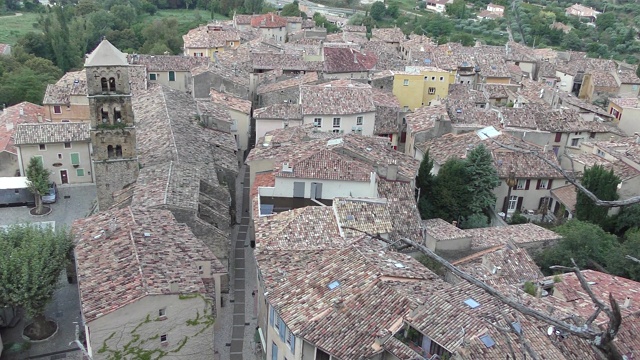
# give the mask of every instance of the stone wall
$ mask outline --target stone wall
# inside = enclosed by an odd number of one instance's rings
[[[93,146],[93,153],[92,158],[96,161],[100,161],[109,159],[108,146],[112,146],[114,150],[113,151],[112,157],[116,156],[115,148],[119,145],[122,149],[122,154],[117,157],[124,159],[132,159],[136,157],[136,137],[135,128],[125,128],[123,129],[117,129],[109,130],[105,129],[93,130],[91,132],[91,142]]]
[[[219,91],[229,93],[243,99],[249,99],[249,87],[245,85],[233,82],[233,81],[220,75],[210,71],[206,71],[193,77],[193,98],[209,98],[210,89],[213,88]]]
[[[393,76],[387,76],[385,77],[371,80],[370,84],[373,88],[389,92],[393,92]]]
[[[93,162],[97,193],[98,205],[101,211],[110,207],[113,203],[113,192],[120,190],[135,182],[138,175],[139,167],[137,159],[133,160],[121,159],[123,160],[97,161]]]
[[[281,104],[287,102],[295,104],[299,102],[300,90],[299,86],[294,86],[280,90],[267,93],[259,94],[257,103],[259,108],[269,106],[275,104]]]

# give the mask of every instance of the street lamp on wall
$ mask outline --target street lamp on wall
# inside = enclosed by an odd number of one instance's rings
[[[506,208],[504,210],[504,219],[506,222],[508,213],[512,188],[516,186],[517,182],[515,176],[515,172],[511,169],[510,169],[508,177],[506,181],[506,183],[508,187],[508,192],[506,204]]]

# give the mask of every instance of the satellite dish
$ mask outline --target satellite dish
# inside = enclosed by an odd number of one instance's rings
[[[548,336],[550,336],[554,334],[555,330],[556,329],[552,326],[550,326],[547,331]]]

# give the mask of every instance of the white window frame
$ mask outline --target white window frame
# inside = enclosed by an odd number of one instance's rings
[[[319,128],[322,126],[322,118],[314,118],[313,123],[314,127]]]
[[[518,179],[517,181],[516,188],[514,189],[519,190],[524,190],[526,188],[526,184],[527,180],[525,179]]]
[[[549,185],[549,180],[547,179],[540,179],[540,184],[539,189],[548,189]]]
[[[508,210],[506,211],[514,211],[517,209],[518,197],[518,196],[511,195],[508,201]]]
[[[409,81],[408,79],[404,79],[403,82],[403,86],[407,86],[409,85]]]
[[[164,334],[160,335],[160,343],[163,344],[167,344],[168,342],[168,336],[167,334]]]
[[[341,126],[341,118],[337,117],[335,117],[333,118],[332,127],[335,128],[340,128]]]
[[[363,116],[358,116],[356,119],[356,125],[360,126],[363,125]]]
[[[59,105],[55,105],[53,106],[54,114],[62,114],[61,106]]]
[[[578,147],[579,145],[580,138],[575,138],[571,139],[571,145],[569,146],[574,147]],[[575,146],[574,144],[575,141]]]

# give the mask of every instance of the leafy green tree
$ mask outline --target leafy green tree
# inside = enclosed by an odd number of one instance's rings
[[[144,41],[141,51],[142,53],[157,54],[161,54],[165,51],[168,51],[172,54],[178,54],[181,52],[183,43],[178,26],[178,21],[174,18],[166,18],[161,20],[157,20],[148,25],[142,30],[142,34]],[[163,49],[163,52],[159,52],[159,49]]]
[[[42,24],[45,37],[53,52],[53,61],[62,71],[66,72],[80,64],[81,54],[77,43],[72,43],[70,39],[70,33],[68,24],[73,15],[73,7],[68,7],[54,6],[48,15],[43,19]]]
[[[76,6],[75,5],[75,10],[76,16],[84,16],[97,11],[101,8],[97,1],[93,0],[79,0]]]
[[[394,2],[389,5],[388,6],[385,12],[388,16],[394,19],[398,17],[399,13],[399,7],[398,3]]]
[[[115,30],[123,30],[129,28],[133,25],[137,18],[136,11],[134,7],[130,5],[115,5],[111,7],[110,11],[114,16],[116,20],[116,26]]]
[[[615,229],[616,233],[620,235],[631,229],[640,227],[640,204],[636,204],[626,207],[624,207],[618,215],[616,219]]]
[[[384,3],[379,1],[375,1],[371,6],[370,11],[370,15],[373,19],[378,20],[378,21],[383,19],[386,9]]]
[[[492,154],[482,143],[469,152],[466,160],[467,170],[469,178],[467,189],[471,196],[468,202],[468,207],[472,213],[479,213],[495,205],[496,199],[493,189],[498,186],[500,182],[498,176],[497,172],[493,164]]]
[[[640,76],[640,64],[639,64],[636,70],[636,74],[639,78]]]
[[[50,227],[44,228],[34,225],[14,225],[5,230],[0,230],[0,284],[0,306],[22,307],[34,321],[33,326],[34,334],[40,338],[46,337],[51,330],[47,328],[47,322],[44,315],[45,308],[53,297],[62,271],[66,267],[67,257],[72,247],[69,234],[65,231],[55,231]]]
[[[52,60],[53,58],[53,51],[50,46],[44,34],[43,33],[29,32],[17,40],[16,47],[22,48],[26,52],[35,56]]]
[[[460,159],[453,158],[446,161],[440,169],[435,179],[432,193],[434,194],[430,200],[433,205],[434,209],[433,217],[439,217],[449,222],[454,221],[458,221],[472,214],[467,205],[468,200],[471,195],[469,192],[467,185],[469,181],[469,175],[466,162]]]
[[[597,17],[596,21],[596,25],[599,30],[602,31],[614,26],[618,20],[617,21],[616,15],[612,12],[608,12],[601,14]]]
[[[325,16],[324,16],[318,12],[317,12],[313,14],[313,19],[316,25],[317,26],[326,28],[328,33],[334,33],[339,31],[339,29],[336,25],[331,23],[327,20]]]
[[[244,3],[244,8],[247,13],[252,14],[259,14],[264,5],[264,0],[245,0]]]
[[[429,197],[432,192],[434,177],[432,173],[433,165],[433,161],[429,155],[429,151],[427,151],[423,157],[418,172],[416,179],[416,186],[420,191],[420,197],[426,196]]]
[[[280,15],[285,16],[300,16],[300,12],[299,5],[298,1],[293,1],[293,2],[284,6],[281,11]]]
[[[460,227],[464,229],[484,228],[489,226],[489,220],[485,214],[481,213],[476,213],[464,218],[461,222]]]
[[[640,281],[640,264],[632,261],[626,258],[626,255],[630,255],[637,258],[640,257],[640,230],[636,227],[626,232],[624,237],[624,241],[619,248],[619,250],[611,253],[607,269],[610,273],[637,281]]]
[[[613,170],[607,170],[602,166],[597,165],[585,170],[581,181],[582,185],[601,200],[618,200],[617,187],[621,180],[613,173]],[[604,225],[607,219],[608,208],[604,207],[598,206],[582,192],[578,191],[577,195],[576,210],[576,219],[583,221],[587,221],[595,224]]]
[[[47,85],[47,81],[42,79],[41,75],[26,67],[22,67],[16,71],[5,73],[0,80],[0,102],[9,106],[14,105],[23,101],[27,101],[38,104],[41,104]],[[50,81],[55,83],[55,80]]]
[[[467,14],[466,3],[464,0],[455,0],[451,3],[445,5],[446,13],[446,14],[455,18],[462,19],[463,19],[467,18]]]
[[[571,259],[575,260],[578,267],[582,269],[599,269],[599,265],[606,269],[610,264],[611,254],[619,251],[620,245],[616,236],[605,232],[602,228],[594,224],[577,220],[571,220],[553,230],[564,237],[555,245],[545,249],[536,257],[536,262],[541,268],[544,273],[551,274],[549,267],[554,265],[573,266]]]
[[[26,172],[29,190],[35,195],[36,211],[37,214],[43,214],[43,209],[42,196],[48,192],[49,184],[49,178],[50,172],[43,167],[42,161],[40,158],[32,157],[29,162]]]
[[[473,36],[467,33],[457,33],[452,35],[451,35],[449,39],[449,42],[453,42],[462,44],[462,46],[469,47],[474,45],[475,44],[475,40]]]

